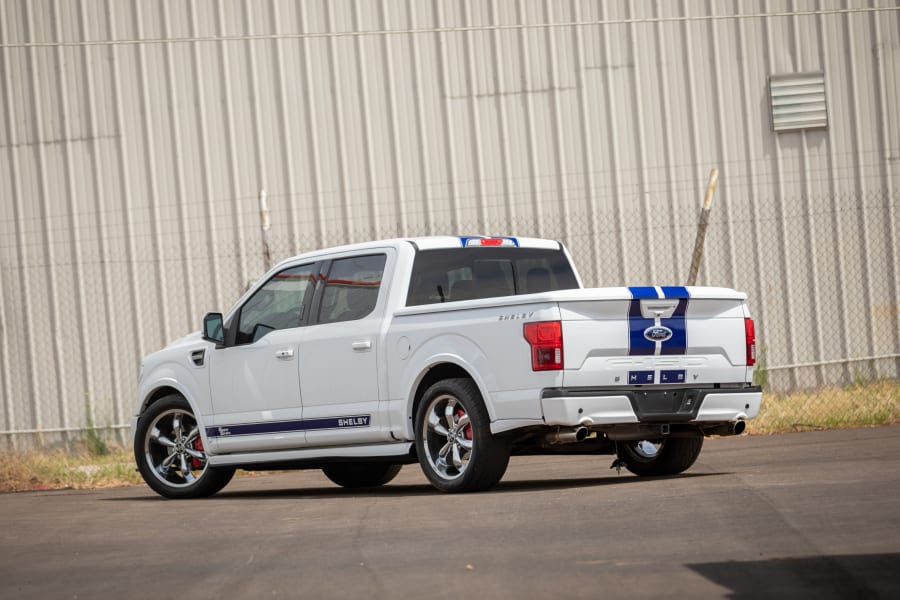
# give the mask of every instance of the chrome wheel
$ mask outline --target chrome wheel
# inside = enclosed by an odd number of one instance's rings
[[[702,436],[698,435],[694,437],[662,438],[664,439],[618,442],[616,448],[618,457],[625,465],[628,470],[637,475],[650,476],[673,475],[684,471],[694,464],[701,450],[703,442]]]
[[[198,481],[206,471],[208,467],[207,457],[203,447],[199,428],[195,419],[189,411],[178,408],[172,408],[162,412],[154,418],[147,429],[144,442],[144,458],[153,475],[166,485],[178,488],[190,487]]]
[[[506,439],[491,434],[490,427],[490,418],[477,385],[469,378],[449,378],[434,383],[424,392],[415,414],[416,455],[424,473],[434,487],[441,491],[451,493],[480,491],[491,488],[500,481],[509,462],[510,446]]]
[[[208,456],[201,437],[202,426],[198,421],[189,403],[180,395],[172,394],[161,398],[154,402],[139,416],[134,442],[134,454],[138,469],[147,485],[163,497],[178,499],[207,497],[221,490],[233,477],[236,468],[230,466],[218,467],[210,465]]]
[[[426,410],[427,428],[423,441],[427,460],[434,472],[444,479],[453,480],[462,476],[467,470],[474,446],[473,430],[469,414],[461,402],[452,395],[442,394],[433,399]]]
[[[657,457],[665,442],[664,441],[656,442],[652,442],[647,440],[643,440],[635,443],[634,448],[635,453],[639,456],[646,459],[653,459]]]

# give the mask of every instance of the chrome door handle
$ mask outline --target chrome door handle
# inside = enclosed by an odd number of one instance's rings
[[[294,349],[283,349],[279,350],[275,353],[276,358],[281,359],[291,359],[294,355]]]
[[[359,340],[352,342],[351,347],[354,351],[366,351],[371,349],[372,345],[371,340]]]

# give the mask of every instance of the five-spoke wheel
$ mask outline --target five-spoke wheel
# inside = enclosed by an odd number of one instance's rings
[[[202,497],[214,494],[227,484],[233,475],[234,469],[215,469],[210,466],[203,444],[198,424],[188,403],[181,396],[168,396],[151,405],[141,417],[138,423],[138,434],[135,438],[135,455],[140,472],[148,485],[163,496],[174,498]]]
[[[505,441],[491,434],[487,412],[477,387],[471,379],[445,379],[434,384],[424,393],[418,408],[416,422],[416,443],[420,464],[425,474],[437,489],[447,492],[477,491],[492,487],[501,479],[509,461],[509,447]]]
[[[191,412],[174,407],[158,415],[150,425],[148,434],[145,439],[144,448],[145,460],[152,465],[153,474],[169,485],[179,487],[190,486],[201,476],[208,466],[207,457],[203,450],[199,429]]]
[[[473,448],[473,440],[472,427],[469,416],[462,404],[453,395],[443,394],[433,399],[426,410],[427,428],[423,442],[427,459],[431,467],[448,480],[456,479],[464,474],[469,462]]]

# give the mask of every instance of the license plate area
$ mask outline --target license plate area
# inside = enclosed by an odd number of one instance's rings
[[[654,370],[637,370],[628,372],[628,385],[647,385],[659,383],[662,384],[681,384],[686,383],[686,370],[682,369],[676,370],[664,370],[658,372],[659,377],[657,380],[657,372]]]
[[[631,403],[637,417],[641,422],[680,422],[693,420],[696,416],[702,399],[700,390],[694,389],[671,389],[667,390],[652,390],[631,392]]]

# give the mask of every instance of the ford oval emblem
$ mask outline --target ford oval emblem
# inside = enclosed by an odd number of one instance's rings
[[[673,335],[672,330],[664,326],[658,326],[654,325],[645,329],[644,336],[647,340],[655,342],[664,342],[670,339]]]

